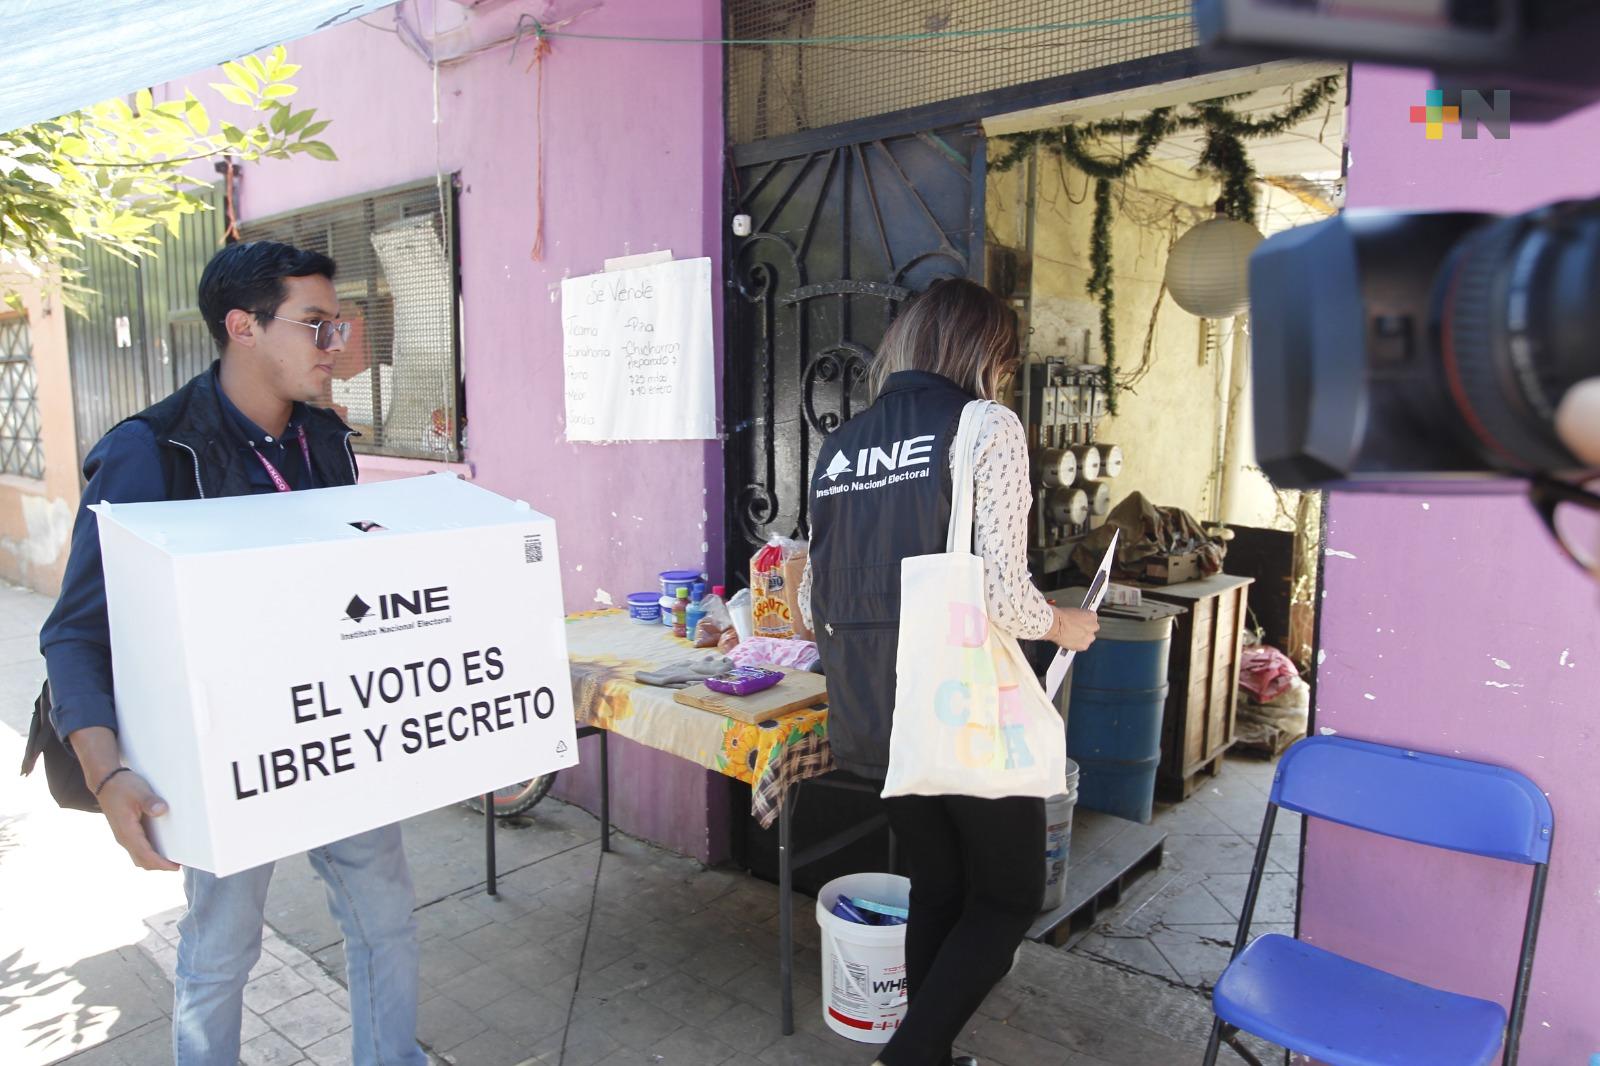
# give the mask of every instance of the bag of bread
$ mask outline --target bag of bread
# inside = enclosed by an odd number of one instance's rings
[[[753,635],[786,639],[794,637],[797,611],[793,600],[794,592],[789,591],[790,562],[798,557],[803,562],[806,550],[806,543],[775,535],[751,558],[750,583]],[[799,582],[797,577],[793,582],[797,592]]]

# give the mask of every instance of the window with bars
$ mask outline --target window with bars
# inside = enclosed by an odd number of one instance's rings
[[[244,240],[276,240],[330,255],[338,266],[335,281],[343,316],[352,323],[351,335],[336,362],[328,400],[362,436],[355,440],[357,451],[392,456],[440,460],[459,460],[465,413],[459,354],[458,300],[459,292],[454,216],[454,182],[448,178],[441,184],[433,180],[320,205],[240,225]]]
[[[41,437],[36,375],[32,357],[31,336],[27,318],[23,316],[0,316],[0,473],[38,479],[44,476],[44,455]]]

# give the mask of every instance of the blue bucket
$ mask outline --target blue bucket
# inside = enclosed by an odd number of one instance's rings
[[[1172,623],[1170,616],[1149,621],[1103,617],[1095,644],[1075,659],[1068,712],[1068,754],[1080,767],[1078,806],[1146,823],[1152,818],[1155,780],[1161,752],[1161,730],[1168,689],[1167,679]]]

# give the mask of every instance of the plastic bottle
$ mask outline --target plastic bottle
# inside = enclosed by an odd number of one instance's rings
[[[686,635],[692,639],[696,634],[700,620],[706,615],[706,609],[704,605],[705,591],[705,584],[701,582],[695,582],[692,587],[686,614]]]
[[[673,613],[673,635],[681,639],[686,638],[688,633],[687,620],[689,589],[680,587],[677,591]]]

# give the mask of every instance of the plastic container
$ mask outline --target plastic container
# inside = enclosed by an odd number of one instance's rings
[[[690,593],[686,624],[688,634],[692,636],[696,633],[700,620],[706,616],[706,608],[704,604],[705,594],[705,584],[697,581],[692,587]]]
[[[658,598],[659,616],[660,622],[666,627],[671,628],[673,624],[673,613],[676,601],[674,596],[664,595]]]
[[[703,579],[700,572],[696,570],[679,569],[663,571],[658,574],[660,582],[662,595],[669,598],[675,597],[678,588],[691,589],[694,583]]]
[[[741,589],[727,604],[731,621],[741,642],[749,640],[753,634],[753,622],[750,589]]]
[[[852,1040],[872,1044],[886,1044],[904,1019],[906,1006],[905,925],[863,925],[848,921],[831,913],[840,896],[868,899],[900,907],[909,906],[910,881],[902,876],[879,873],[860,873],[838,878],[825,885],[817,897],[816,914],[821,933],[823,1019],[831,1030]]]
[[[630,620],[641,623],[650,624],[657,622],[661,615],[661,608],[656,594],[652,592],[637,592],[629,595],[627,601]]]
[[[1149,621],[1102,617],[1096,642],[1074,660],[1068,722],[1068,754],[1080,766],[1079,800],[1086,808],[1145,823],[1152,817],[1155,779],[1160,758],[1160,734],[1168,688],[1167,679],[1172,623],[1170,616]]]
[[[1064,793],[1049,798],[1046,802],[1045,865],[1046,876],[1044,893],[1041,910],[1048,912],[1059,908],[1064,901],[1072,828],[1072,818],[1078,795],[1079,768],[1075,761],[1068,759],[1066,773],[1067,787]]]

